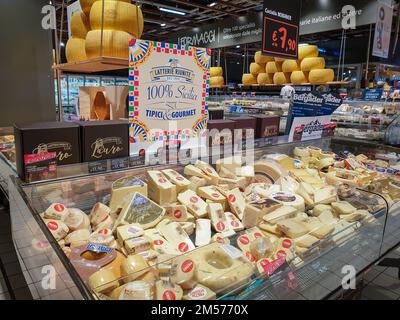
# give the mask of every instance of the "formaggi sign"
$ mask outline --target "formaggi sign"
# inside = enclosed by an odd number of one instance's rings
[[[207,44],[211,44],[217,40],[216,35],[216,29],[205,31],[201,33],[196,33],[190,36],[185,36],[178,39],[178,43],[182,45],[199,46],[207,46]]]

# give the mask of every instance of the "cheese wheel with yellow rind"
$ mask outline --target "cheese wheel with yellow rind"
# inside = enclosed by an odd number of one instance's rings
[[[255,76],[256,76],[260,73],[264,72],[265,70],[265,64],[251,63],[250,66],[250,73],[254,75]]]
[[[257,82],[259,85],[272,84],[273,84],[273,78],[271,74],[267,73],[259,73],[257,77]]]
[[[274,74],[273,81],[275,85],[281,85],[285,84],[290,83],[290,74],[289,74],[282,72],[278,72]]]
[[[318,57],[318,47],[314,45],[305,45],[303,46],[299,46],[298,51],[298,58],[300,61],[306,58]]]
[[[309,71],[317,69],[324,69],[325,67],[325,59],[321,57],[315,57],[311,58],[306,58],[302,60],[301,65],[301,70],[304,71]]]
[[[259,64],[266,64],[267,62],[274,61],[274,58],[272,57],[262,55],[262,53],[261,51],[257,51],[255,54],[255,62]]]
[[[249,74],[243,74],[242,79],[242,84],[246,86],[247,85],[252,85],[257,84],[257,78],[253,75],[251,73]]]
[[[211,67],[210,70],[210,77],[219,77],[223,76],[223,71],[222,67]]]
[[[85,60],[87,59],[87,57],[85,49],[85,39],[75,38],[71,38],[67,41],[66,48],[66,56],[67,60],[69,63],[74,62]]]
[[[309,82],[312,84],[321,84],[334,81],[334,70],[332,69],[318,69],[310,71],[309,76]]]
[[[266,63],[266,72],[271,74],[275,74],[277,72],[281,72],[282,70],[282,63],[277,62],[273,61]]]
[[[282,72],[290,73],[295,71],[299,71],[300,69],[299,65],[298,64],[297,60],[285,60],[282,65]]]
[[[103,47],[102,56],[128,59],[129,55],[129,43],[132,38],[134,38],[132,35],[123,31],[108,30],[104,30],[103,35]],[[85,47],[87,58],[95,58],[101,56],[101,30],[93,30],[88,33],[86,38]]]
[[[308,72],[298,71],[293,71],[291,75],[291,83],[298,85],[301,84],[308,83]]]

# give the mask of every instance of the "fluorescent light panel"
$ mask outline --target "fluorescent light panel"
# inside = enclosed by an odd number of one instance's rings
[[[213,2],[208,5],[209,7],[213,7],[218,3],[215,2]]]
[[[181,11],[176,11],[178,10],[171,9],[160,7],[159,10],[163,12],[179,15],[183,16],[187,14],[186,13]]]

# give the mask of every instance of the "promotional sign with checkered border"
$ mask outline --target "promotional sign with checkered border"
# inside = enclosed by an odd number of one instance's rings
[[[209,85],[210,50],[161,42],[132,39],[130,43],[129,60],[129,105],[130,143],[158,142],[175,143],[196,137],[204,137],[207,129]]]

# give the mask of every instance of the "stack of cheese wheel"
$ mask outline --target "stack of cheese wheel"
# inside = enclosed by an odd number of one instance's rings
[[[68,41],[66,45],[66,57],[68,62],[74,62],[88,59],[87,58],[85,48],[85,39],[87,34],[90,30],[90,25],[88,17],[81,11],[77,11],[72,14],[71,20],[71,37]]]
[[[321,57],[318,57],[318,47],[313,45],[299,46],[299,58],[301,71],[298,71],[292,74],[292,82],[296,84],[308,82],[312,84],[323,84],[334,80],[334,71],[331,69],[325,69],[325,59]]]
[[[213,87],[223,86],[224,84],[223,70],[222,67],[211,67],[210,70],[210,86]]]
[[[141,9],[135,5],[131,4],[129,0],[118,1],[108,0],[104,0],[104,20],[102,23],[103,9],[103,1],[94,1],[90,9],[90,24],[92,30],[87,33],[85,46],[87,58],[93,58],[101,56],[124,58],[128,59],[129,53],[129,41],[133,38],[140,38],[143,31],[143,17]],[[102,25],[103,27],[103,41],[101,49]],[[82,2],[88,2],[86,0]]]

